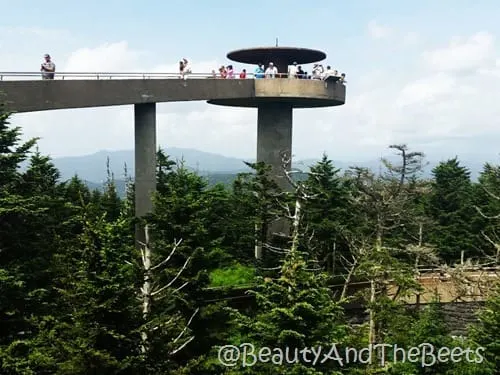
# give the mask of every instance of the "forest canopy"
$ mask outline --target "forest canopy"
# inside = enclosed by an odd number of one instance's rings
[[[452,336],[440,296],[421,306],[408,305],[406,299],[423,293],[419,278],[429,268],[451,276],[468,292],[467,270],[497,270],[500,256],[500,165],[486,163],[477,182],[471,181],[469,170],[453,157],[432,169],[432,179],[421,178],[426,159],[423,152],[411,150],[407,145],[390,145],[399,162],[381,161],[380,173],[354,166],[343,174],[326,155],[307,172],[289,173],[290,191],[281,191],[269,176],[269,166],[251,163],[253,172],[240,174],[231,185],[215,184],[174,162],[160,148],[157,155],[157,185],[153,212],[140,223],[134,216],[134,179],[127,177],[127,197],[120,198],[110,172],[103,192],[89,189],[77,176],[63,182],[49,157],[38,152],[36,138],[21,143],[21,129],[10,123],[12,117],[0,105],[0,374],[7,374],[343,374],[498,374],[500,362],[500,290],[495,282],[474,280],[485,300],[477,310],[477,320],[464,328],[462,337]],[[238,347],[246,342],[258,348],[330,348],[334,342],[340,348],[368,348],[373,362],[305,361],[258,361],[243,368],[241,358],[229,365],[222,363],[220,348],[229,345]],[[421,361],[403,361],[388,350],[382,357],[373,345],[387,345],[410,349],[424,343],[436,348],[470,348],[470,355],[422,367]],[[145,233],[146,242],[137,244],[134,235],[137,224]],[[289,229],[279,236],[274,229],[279,224]],[[351,305],[356,304],[360,311],[354,320]]]

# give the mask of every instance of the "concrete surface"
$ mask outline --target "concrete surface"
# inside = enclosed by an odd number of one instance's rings
[[[156,103],[147,103],[145,104],[136,104],[134,107],[135,129],[135,217],[141,218],[152,212],[153,206],[152,199],[152,195],[156,190]],[[139,242],[145,242],[144,226],[139,224],[136,227],[136,245],[140,248]]]
[[[273,169],[271,173],[282,190],[290,190],[290,185],[285,176],[285,169],[290,171],[291,165],[290,163],[283,167],[282,161],[283,155],[291,159],[292,148],[293,107],[288,103],[271,102],[258,107],[257,136],[257,162],[263,162],[271,165]]]
[[[241,107],[258,107],[264,103],[271,101],[287,103],[291,104],[293,108],[312,108],[336,106],[345,104],[346,92],[346,86],[340,83],[334,82],[328,82],[319,80],[278,78],[273,79],[255,79],[254,91],[254,95],[247,98],[236,97],[236,98],[213,99],[208,101],[208,103],[217,105]]]
[[[143,103],[191,101],[232,98],[243,98],[255,96],[253,79],[243,80],[236,79],[232,80],[212,79],[203,78],[201,79],[159,79],[87,80],[22,81],[0,81],[0,90],[7,94],[9,109],[15,112],[28,112],[72,108],[82,108],[138,104]]]
[[[283,191],[289,191],[293,188],[286,177],[285,171],[290,171],[291,167],[292,143],[293,113],[293,109],[292,104],[272,101],[258,106],[257,140],[257,162],[263,162],[271,166],[272,170],[270,172],[271,177]],[[290,226],[287,218],[282,218],[269,224],[269,229],[267,234],[267,238],[271,239],[275,234],[280,233],[288,236],[290,232]],[[283,158],[289,159],[285,164]]]
[[[183,80],[171,79],[75,80],[33,81],[29,80],[19,81],[0,81],[0,92],[5,92],[9,110],[19,113],[72,108],[82,108],[150,103],[207,100],[213,104],[249,107],[256,107],[261,103],[271,100],[291,103],[294,108],[319,107],[341,105],[345,102],[345,86],[334,83],[326,83],[322,81],[286,79],[245,79],[204,79]]]

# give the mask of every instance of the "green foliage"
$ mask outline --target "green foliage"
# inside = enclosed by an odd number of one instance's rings
[[[435,245],[441,258],[447,263],[452,263],[460,258],[461,251],[464,251],[467,257],[472,257],[478,254],[473,244],[475,238],[471,224],[471,218],[475,216],[472,197],[472,187],[470,179],[470,173],[465,167],[461,166],[458,160],[454,158],[442,163],[433,169],[434,180],[431,193],[429,197],[427,209],[430,216],[436,223],[429,235],[429,242]]]
[[[227,268],[221,269],[217,269],[213,270],[210,274],[210,285],[213,287],[228,287],[235,286],[248,285],[252,284],[255,280],[255,268],[239,264],[235,264]]]
[[[35,138],[22,144],[20,129],[9,125],[9,115],[0,104],[0,374],[135,374],[139,373],[200,375],[237,374],[449,374],[496,375],[500,366],[499,289],[492,295],[467,338],[462,340],[451,338],[437,302],[422,310],[406,308],[398,298],[412,295],[418,288],[416,265],[437,265],[434,249],[449,264],[460,261],[460,252],[485,264],[499,264],[500,168],[487,162],[477,184],[470,181],[469,173],[456,158],[437,165],[430,180],[419,179],[424,154],[409,151],[406,145],[393,145],[401,162],[383,161],[383,174],[356,168],[342,176],[326,155],[306,174],[299,174],[296,192],[282,192],[269,176],[270,168],[262,163],[248,164],[254,172],[240,175],[231,184],[216,184],[171,161],[161,149],[157,156],[157,193],[154,198],[154,213],[143,219],[151,229],[151,269],[145,270],[145,258],[135,247],[134,183],[124,170],[128,193],[122,200],[110,170],[103,190],[91,190],[76,176],[63,183],[50,158],[37,151]],[[219,346],[248,342],[256,348],[283,348],[328,347],[332,344],[361,348],[372,342],[411,347],[426,342],[435,346],[485,347],[485,363],[446,363],[423,368],[417,364],[389,362],[383,367],[352,364],[341,368],[337,362],[284,364],[262,363],[246,368],[224,368],[216,357]],[[300,219],[291,244],[270,237],[273,221],[286,215]],[[355,325],[346,320],[343,302],[359,302],[366,308],[372,324]],[[350,288],[357,280],[373,286],[353,296]],[[227,296],[241,286],[251,284],[253,290],[243,296]],[[264,248],[264,262],[255,262],[254,250]],[[146,281],[150,281],[154,292],[144,293]],[[334,277],[336,285],[336,296],[329,285]],[[24,172],[19,166],[27,161]]]
[[[349,251],[343,235],[347,225],[354,219],[350,213],[352,208],[350,200],[350,181],[339,175],[340,170],[335,168],[327,156],[323,155],[322,160],[312,167],[305,184],[307,190],[313,198],[306,201],[304,207],[305,213],[305,219],[308,224],[309,233],[313,234],[311,246],[314,250],[316,258],[333,274],[343,272],[343,267],[339,259]]]
[[[300,254],[293,252],[286,257],[278,279],[260,279],[260,285],[252,293],[256,296],[257,308],[255,315],[247,316],[237,311],[233,311],[235,320],[236,328],[240,334],[240,341],[232,344],[252,343],[258,351],[262,347],[277,348],[301,349],[307,347],[329,347],[332,342],[345,343],[347,330],[343,318],[342,310],[339,304],[333,301],[331,292],[326,283],[327,277],[322,273],[312,272],[307,269],[307,265],[303,258]],[[248,374],[263,374],[269,371],[307,374],[334,373],[335,366],[329,363],[314,366],[301,363],[277,365],[272,363],[258,363],[254,366],[249,368],[239,368],[233,373]]]
[[[488,300],[487,300],[485,308],[479,313],[479,325],[471,327],[470,338],[473,343],[486,349],[484,353],[486,359],[485,363],[481,364],[482,371],[481,374],[498,374],[498,370],[500,369],[500,285],[497,284]]]

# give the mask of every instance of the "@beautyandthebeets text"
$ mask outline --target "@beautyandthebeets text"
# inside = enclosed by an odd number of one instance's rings
[[[252,343],[244,343],[239,345],[226,345],[219,348],[218,355],[219,362],[226,367],[251,367],[258,363],[269,363],[278,365],[302,363],[306,365],[315,366],[329,362],[334,362],[340,367],[358,363],[369,365],[378,364],[382,367],[390,362],[394,363],[403,362],[417,363],[424,367],[429,367],[439,363],[454,362],[482,363],[484,359],[483,355],[485,348],[479,347],[475,349],[456,347],[451,348],[445,347],[436,347],[429,343],[423,343],[414,347],[404,348],[397,345],[383,344],[377,344],[362,348],[342,347],[335,343],[328,347],[319,346],[302,348],[272,348],[266,347],[256,348]]]

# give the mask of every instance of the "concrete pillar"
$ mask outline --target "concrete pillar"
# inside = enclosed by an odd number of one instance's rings
[[[264,162],[271,165],[273,169],[272,174],[278,185],[284,190],[288,190],[292,188],[284,176],[284,172],[282,164],[282,156],[284,152],[291,159],[292,147],[293,108],[291,104],[279,103],[265,103],[258,107],[257,154],[257,162]],[[291,164],[285,166],[287,170],[290,170]]]
[[[146,103],[142,104],[135,104],[134,110],[135,124],[135,217],[141,218],[150,213],[153,207],[152,200],[152,195],[156,190],[156,103]],[[145,242],[143,225],[136,226],[136,245],[140,246],[137,241]]]
[[[284,103],[275,103],[262,104],[258,108],[257,154],[257,162],[263,162],[272,166],[271,175],[272,178],[282,190],[290,190],[291,186],[285,176],[285,170],[291,170],[292,140],[293,110],[292,105]],[[283,218],[271,224],[268,229],[267,236],[267,241],[272,242],[274,233],[282,233],[288,236],[290,228],[287,219]],[[262,259],[262,244],[256,242],[255,253],[255,258]],[[283,154],[289,158],[289,162],[284,166],[282,160]]]

